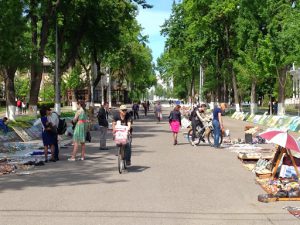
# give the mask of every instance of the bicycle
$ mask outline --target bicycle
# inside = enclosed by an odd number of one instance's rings
[[[202,129],[199,124],[198,126],[197,124],[196,130],[194,142],[195,145],[199,145],[201,141],[205,142],[205,138],[207,135],[207,140],[210,146],[213,146],[214,144],[214,129],[212,124],[212,120],[209,121],[204,123],[204,127]],[[192,128],[188,131],[188,135],[187,137],[190,144],[193,145],[192,140],[193,130]],[[222,134],[220,135],[219,144],[221,145],[223,138]]]
[[[125,146],[124,144],[120,144],[119,146],[118,155],[118,170],[120,174],[127,169],[126,165],[125,154]]]
[[[125,148],[126,144],[132,145],[131,144],[131,135],[128,131],[127,133],[127,126],[122,126],[117,129],[116,130],[115,136],[114,139],[117,146],[119,147],[117,157],[118,155],[118,162],[117,160],[118,166],[118,170],[120,174],[127,170],[126,164],[125,153]]]

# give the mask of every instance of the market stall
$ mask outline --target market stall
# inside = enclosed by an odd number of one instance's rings
[[[273,143],[277,145],[277,150],[271,162],[270,167],[270,173],[267,179],[257,179],[257,183],[267,192],[267,194],[259,195],[258,200],[262,202],[283,201],[300,201],[300,186],[298,182],[300,176],[299,169],[295,161],[299,161],[300,166],[300,160],[296,160],[291,152],[294,151],[300,153],[300,149],[297,141],[287,132],[276,130],[271,130],[260,134],[260,136]],[[281,170],[285,169],[286,164],[293,167],[295,172],[294,176],[285,177],[279,176],[284,174],[278,170],[281,163]]]

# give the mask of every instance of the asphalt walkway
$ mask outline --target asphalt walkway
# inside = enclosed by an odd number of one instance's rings
[[[285,206],[300,206],[298,202],[259,203],[256,196],[265,192],[256,184],[252,173],[243,168],[236,155],[224,149],[216,150],[208,146],[194,147],[188,144],[183,135],[179,133],[179,145],[172,146],[172,139],[167,120],[157,124],[152,114],[148,117],[141,116],[140,120],[134,121],[133,149],[132,166],[128,169],[128,173],[120,175],[117,170],[116,148],[111,140],[108,141],[109,151],[99,151],[99,141],[97,130],[93,132],[93,142],[87,144],[87,161],[66,162],[72,148],[62,149],[61,160],[33,170],[31,175],[9,175],[0,177],[0,224],[6,225],[25,224],[37,224],[90,225],[96,224],[107,225],[124,224],[149,225],[234,224],[300,224],[299,220],[281,208]],[[244,122],[225,118],[225,127],[230,129],[232,138],[243,137]]]

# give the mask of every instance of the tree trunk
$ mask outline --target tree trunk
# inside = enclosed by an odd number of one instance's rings
[[[225,100],[228,98],[227,97],[227,87],[225,79],[223,81],[223,96],[222,94],[223,98],[223,102],[229,102]]]
[[[38,54],[38,24],[37,26],[38,21],[38,17],[36,14],[37,9],[37,4],[36,0],[30,0],[30,20],[32,32],[31,34],[31,38],[33,49],[32,55],[31,70],[31,84],[29,100],[29,112],[31,112],[36,115],[37,113],[37,107],[38,97],[41,79],[41,74],[38,69],[38,64],[40,61],[42,66],[43,59],[42,57],[42,60],[37,60],[39,59]]]
[[[231,62],[227,62],[229,63],[228,67],[229,71],[232,75],[232,83],[234,94],[234,98],[236,110],[238,112],[240,112],[239,98],[238,93],[237,80],[236,75],[234,71],[233,66]],[[225,30],[226,36],[225,34],[226,41],[226,45],[227,57],[230,61],[231,58],[231,56],[230,41],[229,43],[230,38],[229,29],[227,25],[225,28]]]
[[[256,80],[254,79],[252,79],[251,90],[251,104],[250,102],[251,106],[250,104],[251,110],[251,114],[255,114],[257,111],[256,95]]]
[[[277,69],[277,73],[279,81],[278,99],[278,110],[277,114],[280,115],[284,115],[285,113],[285,103],[284,105],[285,99],[285,89],[286,85],[287,75],[288,68],[287,67],[283,67],[285,68]]]
[[[33,112],[36,116],[37,112],[37,106],[40,86],[42,78],[43,70],[43,61],[45,49],[48,42],[50,23],[55,13],[61,2],[62,1],[58,0],[54,3],[52,1],[48,1],[46,8],[40,19],[38,15],[38,11],[39,1],[33,0],[29,0],[29,11],[31,30],[32,28],[31,37],[32,45],[34,50],[31,55],[32,59],[31,70],[31,84],[29,105],[30,105],[29,111]],[[38,27],[39,20],[41,22]],[[38,33],[38,28],[40,30]]]
[[[232,82],[234,94],[234,100],[237,113],[238,112],[240,112],[239,98],[238,93],[237,81],[235,72],[234,72],[232,68]]]
[[[76,93],[75,94],[76,90],[71,90],[72,100],[72,110],[75,111],[77,110],[77,106]]]
[[[42,72],[37,71],[35,68],[32,68],[31,71],[31,80],[30,97],[29,104],[30,106],[29,111],[35,115],[37,114],[37,107],[38,99],[40,88],[40,86],[42,78]]]
[[[16,105],[15,98],[15,93],[14,80],[15,76],[16,68],[6,68],[8,69],[4,69],[5,84],[6,96],[6,115],[9,119],[10,120],[15,120]]]
[[[215,103],[215,95],[214,91],[211,91],[211,98],[210,105],[210,109],[214,109]]]
[[[194,105],[194,101],[195,89],[195,84],[194,86],[195,81],[194,74],[192,74],[192,77],[190,89],[191,101],[191,105]]]
[[[97,75],[97,66],[95,62],[93,60],[92,62],[91,68],[90,81],[90,86],[89,84],[90,88],[89,86],[90,90],[90,104],[93,108],[94,104],[94,89],[95,91],[94,86],[94,77],[98,76]]]

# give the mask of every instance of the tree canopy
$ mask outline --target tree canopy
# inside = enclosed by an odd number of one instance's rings
[[[146,43],[147,37],[141,36],[141,27],[137,24],[138,4],[145,10],[153,7],[144,0],[59,0],[55,1],[49,0],[25,0],[23,1],[0,1],[0,67],[2,76],[9,74],[11,78],[8,89],[12,92],[8,104],[13,105],[15,100],[14,77],[16,71],[20,69],[28,69],[30,73],[30,84],[29,103],[33,106],[37,105],[43,70],[43,63],[45,56],[53,63],[58,55],[59,65],[58,69],[59,77],[59,84],[63,73],[73,71],[68,77],[72,80],[64,82],[63,88],[71,88],[72,84],[77,86],[78,82],[87,86],[96,86],[102,76],[101,67],[111,67],[113,71],[119,71],[117,77],[127,81],[134,87],[133,92],[142,93],[156,81],[153,70],[151,51]],[[82,83],[77,76],[80,70],[88,72],[93,62],[97,68],[96,74],[85,74],[91,83]]]
[[[174,93],[179,97],[185,96],[194,100],[198,97],[199,81],[199,68],[201,64],[205,72],[204,81],[204,93],[207,101],[223,101],[235,103],[237,107],[243,100],[250,100],[254,103],[265,94],[277,95],[279,103],[284,103],[288,72],[291,67],[292,63],[299,63],[300,32],[299,19],[300,14],[299,7],[296,1],[274,0],[261,1],[251,0],[236,0],[214,1],[203,0],[199,1],[186,0],[173,4],[172,13],[170,17],[163,26],[161,31],[167,38],[164,52],[158,60],[158,67],[161,78],[168,82],[172,80],[174,84]]]

